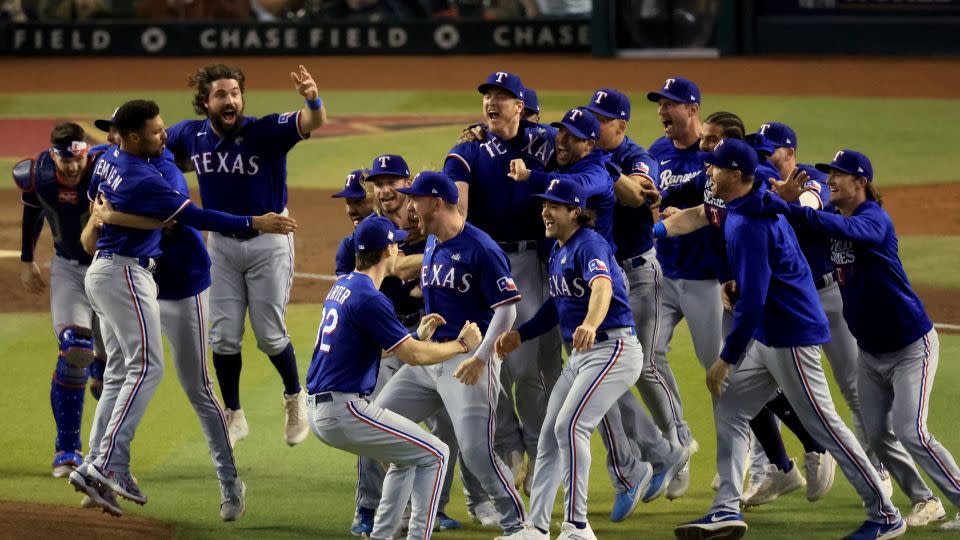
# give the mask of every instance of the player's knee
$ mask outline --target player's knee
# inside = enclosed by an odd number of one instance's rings
[[[211,333],[209,341],[210,348],[214,354],[223,355],[233,355],[241,353],[241,346],[242,340],[239,338],[227,338],[223,336],[216,336]]]
[[[290,342],[289,336],[281,334],[279,335],[271,336],[267,336],[263,338],[258,337],[257,342],[258,349],[268,356],[273,356],[281,353],[287,346]]]
[[[62,356],[58,358],[54,374],[54,381],[59,385],[67,387],[78,387],[82,388],[86,385],[87,379],[87,370],[83,367],[78,367],[70,363]]]
[[[925,441],[920,437],[922,437],[918,429],[915,421],[907,421],[894,424],[894,433],[896,437],[907,449],[912,451],[923,447]],[[895,422],[899,419],[894,418]]]
[[[94,360],[94,345],[93,330],[78,326],[66,326],[60,333],[58,337],[60,349],[60,357],[73,366],[83,369]]]

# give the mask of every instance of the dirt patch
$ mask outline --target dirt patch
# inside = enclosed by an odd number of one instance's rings
[[[118,519],[102,513],[99,509],[83,509],[58,506],[0,501],[0,539],[47,538],[69,538],[73,540],[99,539],[108,540],[126,539],[135,540],[169,539],[174,537],[176,530],[174,526],[146,518],[126,516]]]

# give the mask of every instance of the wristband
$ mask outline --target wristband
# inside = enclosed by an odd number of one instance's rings
[[[665,226],[663,222],[656,222],[653,227],[653,236],[656,238],[667,238],[667,231]]]
[[[470,349],[469,348],[464,338],[458,338],[457,341],[463,348],[463,353],[468,353]]]
[[[414,339],[419,341],[421,340],[417,332],[418,331],[414,331],[410,333],[410,336]]]
[[[323,103],[321,99],[318,97],[313,100],[305,99],[306,106],[312,110],[318,110],[322,107]]]

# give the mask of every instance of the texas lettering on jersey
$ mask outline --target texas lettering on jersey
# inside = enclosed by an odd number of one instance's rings
[[[260,158],[257,154],[246,157],[239,153],[232,157],[229,152],[204,152],[191,155],[190,158],[198,174],[223,173],[238,174],[246,176],[255,176],[260,170],[259,162]]]
[[[579,298],[585,297],[587,289],[583,279],[578,277],[573,279],[568,283],[566,276],[562,275],[551,274],[549,277],[550,294],[552,297],[565,296]]]
[[[425,288],[430,287],[437,287],[451,289],[461,293],[465,293],[469,291],[471,287],[472,274],[459,271],[455,265],[437,264],[430,264],[430,266],[421,266],[421,287]],[[516,290],[515,284],[513,289],[509,289],[501,288],[501,290]],[[457,257],[455,253],[451,258]]]

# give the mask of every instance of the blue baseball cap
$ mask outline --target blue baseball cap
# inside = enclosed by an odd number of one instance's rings
[[[595,141],[598,139],[599,127],[599,120],[585,108],[577,107],[567,112],[561,121],[551,123],[551,126],[559,128],[564,127],[568,129],[573,135],[580,139],[591,140]]]
[[[396,189],[398,192],[413,196],[439,197],[449,203],[456,204],[459,199],[459,191],[454,181],[448,176],[439,172],[429,171],[425,171],[418,174],[414,179],[412,184],[408,187]]]
[[[648,100],[654,102],[658,102],[660,98],[665,98],[680,103],[701,103],[701,97],[700,91],[696,84],[688,79],[680,77],[667,78],[664,85],[660,91],[650,92],[647,95]]]
[[[540,106],[538,96],[534,89],[528,88],[523,89],[525,93],[524,102],[524,109],[529,110],[535,113],[540,114]]]
[[[332,195],[335,198],[366,198],[366,193],[362,186],[363,176],[363,171],[358,169],[353,171],[347,175],[343,190]]]
[[[115,118],[117,111],[120,109],[118,108],[113,111],[110,120],[104,119],[98,119],[94,121],[94,126],[98,129],[104,132],[109,132],[113,126],[115,122]]]
[[[547,188],[544,193],[531,195],[531,197],[543,199],[578,207],[585,208],[586,204],[586,198],[583,192],[581,185],[571,180],[554,178],[550,180]]]
[[[621,119],[626,121],[630,121],[631,107],[629,98],[624,94],[614,89],[604,88],[600,88],[594,94],[590,102],[585,108],[593,112],[608,118]]]
[[[761,125],[759,131],[775,148],[785,147],[797,149],[797,139],[796,134],[792,128],[785,124],[778,122],[770,122]]]
[[[873,172],[871,163],[868,157],[862,153],[847,149],[839,151],[834,157],[832,162],[828,164],[820,163],[815,165],[816,169],[822,172],[828,173],[832,170],[836,170],[857,176],[865,177],[868,181],[872,182],[873,178]]]
[[[759,161],[764,161],[775,152],[776,148],[770,140],[758,131],[757,133],[747,134],[744,139],[747,143],[751,145],[758,154]]]
[[[707,163],[725,169],[738,170],[746,175],[755,175],[758,161],[757,153],[751,145],[744,141],[736,139],[722,139],[717,145],[712,152],[705,155],[703,160]]]
[[[478,86],[478,90],[481,94],[485,94],[490,87],[499,87],[507,91],[523,102],[525,89],[519,76],[513,74],[508,72],[499,71],[491,74],[487,77],[486,81]]]
[[[406,161],[399,155],[389,154],[385,154],[374,158],[372,165],[368,172],[366,179],[368,180],[373,177],[382,175],[409,178],[410,174]]]
[[[372,215],[358,223],[353,235],[355,247],[357,251],[376,251],[385,249],[388,245],[401,242],[408,237],[408,232],[397,228],[392,221],[384,217],[375,215]]]

